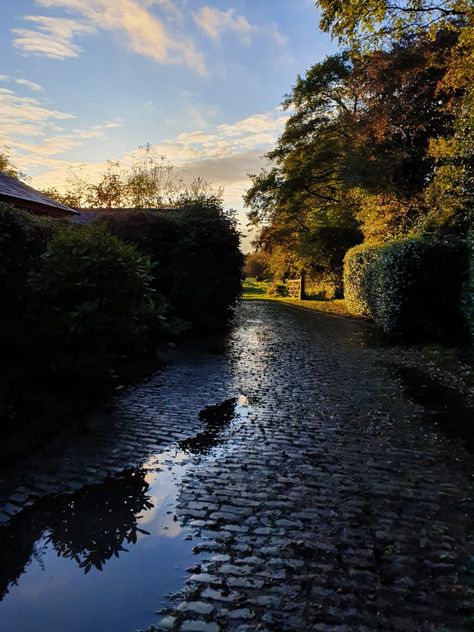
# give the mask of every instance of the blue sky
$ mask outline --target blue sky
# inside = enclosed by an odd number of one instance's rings
[[[247,173],[259,170],[261,155],[271,147],[281,130],[286,116],[277,108],[298,74],[336,49],[334,43],[318,30],[318,14],[311,0],[22,0],[1,2],[0,45],[0,143],[9,147],[13,162],[29,175],[34,186],[63,186],[69,170],[81,164],[92,179],[108,159],[118,158],[126,162],[140,145],[151,144],[190,179],[199,175],[225,188],[225,203],[241,210],[241,196],[248,184]]]

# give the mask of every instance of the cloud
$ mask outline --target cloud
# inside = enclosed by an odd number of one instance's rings
[[[12,82],[25,87],[32,91],[37,92],[41,92],[44,90],[42,86],[35,82],[26,79],[20,78],[19,79],[8,75],[0,75],[0,81],[7,82]]]
[[[41,92],[43,91],[43,87],[39,84],[35,82],[25,79],[16,79],[15,82],[19,85],[25,86],[27,88],[33,91],[37,92]]]
[[[198,26],[205,34],[216,42],[220,42],[224,33],[227,31],[233,32],[245,46],[251,46],[254,36],[265,36],[269,37],[280,46],[285,46],[287,42],[286,38],[279,30],[276,24],[261,26],[251,24],[245,16],[237,14],[235,9],[229,9],[225,11],[209,6],[204,6],[197,12],[193,13],[194,20]]]
[[[28,29],[24,28],[11,30],[14,35],[13,46],[18,49],[24,54],[36,54],[58,59],[63,59],[71,57],[77,57],[81,51],[80,47],[73,41],[76,36],[93,33],[95,29],[92,25],[71,19],[41,16],[26,16],[24,19],[34,24],[36,28]]]
[[[29,16],[25,18],[38,24],[36,29],[17,29],[13,31],[15,38],[13,44],[25,53],[41,54],[62,59],[77,56],[81,50],[74,40],[79,35],[93,33],[100,30],[115,32],[130,50],[162,64],[185,64],[201,74],[205,73],[204,59],[190,38],[180,33],[174,33],[157,17],[149,11],[149,7],[158,6],[170,16],[176,18],[176,7],[168,0],[36,0],[37,4],[45,8],[60,8],[80,16],[80,20],[39,16]]]
[[[194,13],[194,19],[197,25],[212,39],[216,41],[220,40],[223,32],[227,30],[232,31],[238,36],[245,45],[251,46],[251,39],[252,27],[246,17],[236,14],[235,8],[224,11],[208,6],[203,6],[198,13]]]
[[[87,127],[73,127],[68,129],[76,118],[74,114],[53,109],[47,106],[38,98],[22,96],[8,88],[0,88],[0,146],[5,145],[10,148],[14,156],[13,161],[23,170],[38,168],[56,167],[57,156],[63,155],[91,139],[106,139],[108,130],[122,126],[124,122],[120,119],[109,120]],[[0,75],[0,81],[14,82],[22,86],[31,83],[27,80],[17,79],[4,75]]]

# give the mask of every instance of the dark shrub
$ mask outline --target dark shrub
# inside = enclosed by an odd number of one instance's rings
[[[44,252],[48,238],[61,226],[62,222],[47,218],[43,219],[6,204],[0,203],[0,302],[1,308],[0,319],[13,319],[23,312],[28,291],[28,275],[38,263],[40,255]]]
[[[109,231],[130,243],[134,243],[141,252],[153,258],[157,265],[155,273],[155,289],[166,297],[178,316],[188,322],[197,330],[212,331],[220,328],[226,323],[241,292],[243,257],[239,248],[239,236],[233,216],[224,211],[220,202],[215,198],[203,197],[181,199],[178,209],[171,211],[120,212],[104,220]]]
[[[31,297],[30,311],[28,315],[32,330],[41,332],[42,346],[47,348],[47,355],[65,352],[91,351],[95,354],[120,353],[147,346],[149,333],[157,319],[162,321],[166,319],[167,304],[152,290],[152,265],[149,259],[137,252],[134,246],[126,244],[100,227],[66,225],[53,235],[39,261],[38,269],[30,275]]]
[[[346,253],[345,286],[348,298],[348,307],[353,312],[373,318],[385,333],[407,339],[426,339],[453,340],[465,334],[465,326],[461,310],[461,297],[466,278],[467,261],[465,244],[458,242],[432,242],[422,239],[411,239],[391,243],[378,247],[357,247]]]
[[[272,283],[269,287],[266,293],[270,296],[287,297],[288,295],[288,287],[285,283],[279,282],[281,283],[277,282],[276,283]]]

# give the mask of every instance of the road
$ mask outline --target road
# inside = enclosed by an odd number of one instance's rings
[[[234,328],[227,337],[213,340],[206,348],[170,349],[163,354],[168,366],[150,380],[119,397],[110,413],[97,415],[90,425],[90,433],[67,446],[60,441],[2,475],[4,530],[43,497],[74,491],[129,468],[140,468],[163,451],[187,465],[174,481],[173,521],[187,530],[186,540],[196,558],[157,622],[158,628],[186,632],[380,631],[461,631],[472,611],[472,540],[472,459],[459,442],[447,437],[425,420],[422,409],[407,398],[393,365],[395,352],[371,343],[370,329],[359,321],[314,313],[267,301],[249,301],[239,307]]]

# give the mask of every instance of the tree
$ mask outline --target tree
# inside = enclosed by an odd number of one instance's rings
[[[349,43],[357,48],[364,47],[379,49],[386,40],[393,41],[414,32],[426,32],[430,29],[436,31],[447,26],[466,22],[472,15],[472,6],[469,0],[343,0],[317,0],[316,4],[322,11],[320,25],[323,31],[330,32],[344,44]]]
[[[252,177],[252,185],[244,198],[249,211],[249,220],[264,227],[260,237],[260,246],[279,262],[278,267],[283,273],[285,266],[294,273],[298,267],[330,275],[340,285],[344,250],[361,240],[354,214],[355,209],[344,194],[345,187],[351,176],[347,169],[352,140],[351,130],[354,124],[354,113],[358,110],[360,99],[358,85],[354,82],[353,65],[348,55],[344,53],[329,57],[309,70],[304,78],[299,76],[291,94],[286,96],[283,107],[294,110],[287,122],[285,129],[275,149],[267,154],[272,166]],[[287,265],[282,262],[282,249],[287,251]]]
[[[4,146],[2,151],[0,151],[0,171],[5,173],[11,177],[23,180],[27,179],[25,174],[19,170],[12,164],[8,148]]]

